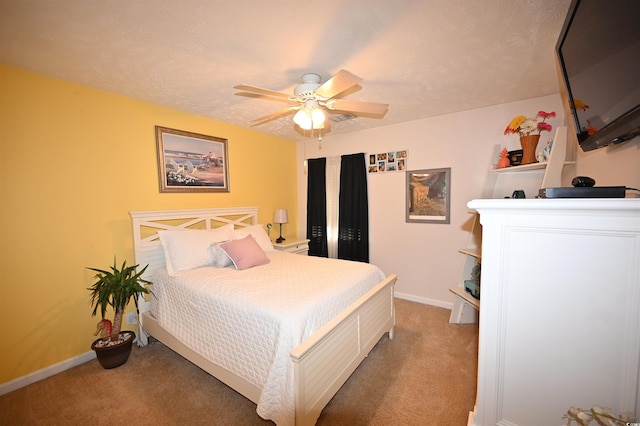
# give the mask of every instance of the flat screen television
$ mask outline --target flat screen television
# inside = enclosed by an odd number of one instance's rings
[[[629,140],[640,135],[640,0],[573,0],[556,47],[556,51],[566,87],[572,115],[575,122],[578,143],[584,152]]]

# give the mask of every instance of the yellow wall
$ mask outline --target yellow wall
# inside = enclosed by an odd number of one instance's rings
[[[288,208],[290,220],[283,233],[297,229],[296,169],[295,143],[197,116],[18,69],[0,65],[0,228],[1,232],[0,277],[0,384],[88,351],[98,319],[91,316],[87,287],[91,284],[93,275],[85,266],[108,268],[115,256],[133,263],[133,250],[129,210],[146,210],[246,206],[260,206],[260,222],[271,222],[274,208]],[[228,139],[230,183],[231,193],[177,194],[159,192],[154,125],[179,129]]]

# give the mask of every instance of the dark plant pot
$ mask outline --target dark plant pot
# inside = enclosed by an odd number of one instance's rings
[[[110,369],[115,368],[126,363],[132,348],[132,344],[135,339],[135,333],[131,331],[124,331],[119,334],[122,335],[131,335],[128,339],[121,343],[114,345],[101,347],[96,345],[103,340],[102,339],[98,339],[93,342],[90,348],[95,351],[98,360],[104,369]]]

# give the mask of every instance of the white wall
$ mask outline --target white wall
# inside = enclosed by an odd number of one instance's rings
[[[596,182],[596,186],[623,186],[640,189],[640,136],[623,144],[610,146],[596,150],[587,152],[577,149],[576,175],[592,177]],[[630,191],[626,196],[630,196]]]
[[[564,112],[559,94],[539,98],[377,128],[343,135],[324,136],[321,150],[317,139],[310,138],[306,143],[298,143],[299,235],[306,235],[306,200],[307,178],[304,163],[305,158],[329,157],[360,152],[370,154],[390,151],[409,150],[408,170],[451,167],[451,224],[405,223],[405,172],[393,172],[368,175],[370,216],[370,261],[388,274],[396,273],[400,276],[395,290],[399,297],[450,308],[454,299],[448,288],[458,285],[464,258],[457,250],[466,246],[471,224],[467,201],[481,196],[486,172],[498,158],[492,158],[495,145],[499,144],[511,150],[521,148],[515,135],[505,136],[503,132],[510,120],[517,115],[533,116],[540,110],[558,112],[558,117],[549,121],[554,127],[564,124]],[[597,179],[600,174],[598,160],[585,155],[590,164],[582,170]],[[619,159],[626,164],[630,161],[634,167],[628,171],[616,170],[620,175],[637,174],[638,146],[634,141],[635,160]],[[521,189],[521,182],[512,187],[502,182],[503,193],[497,196],[510,195],[514,189]],[[577,171],[572,166],[563,177],[563,186],[568,184]],[[553,134],[543,133],[539,146],[543,147]],[[575,157],[575,147],[570,138],[569,156]],[[527,191],[527,197],[531,198],[537,194]],[[596,156],[606,155],[598,152]]]

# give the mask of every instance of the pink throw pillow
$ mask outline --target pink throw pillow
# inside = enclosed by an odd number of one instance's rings
[[[262,249],[250,234],[244,238],[220,244],[220,246],[232,261],[237,270],[242,270],[269,263],[270,261]]]

